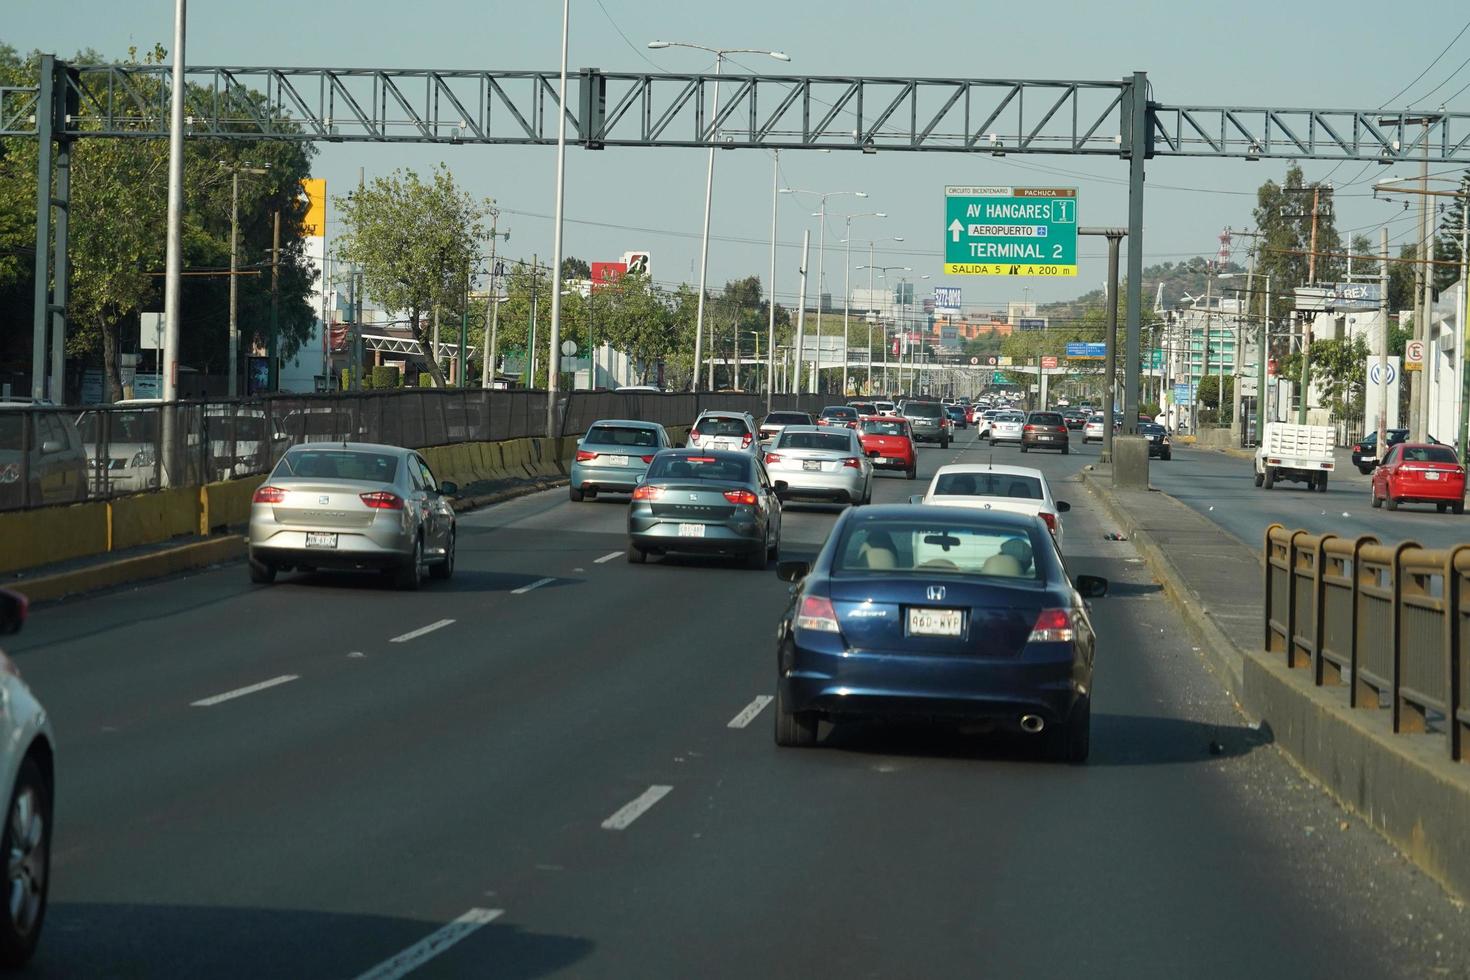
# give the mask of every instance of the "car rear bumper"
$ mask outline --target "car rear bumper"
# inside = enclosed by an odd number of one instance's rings
[[[867,456],[871,464],[876,468],[896,469],[905,470],[916,466],[916,461],[913,457],[891,456],[886,456],[878,452],[869,452]]]
[[[753,518],[735,518],[725,523],[704,523],[703,537],[684,536],[680,532],[680,525],[685,522],[630,516],[629,525],[629,538],[632,545],[645,551],[702,554],[746,554],[754,550],[765,548],[765,526]]]
[[[1076,700],[1090,688],[1090,671],[1075,663],[1069,647],[1062,647],[1056,656],[1002,661],[977,659],[958,655],[916,657],[824,652],[794,642],[790,669],[778,679],[785,703],[794,711],[816,711],[833,718],[920,719],[968,721],[987,720],[1015,727],[1023,714],[1037,714],[1051,724],[1066,720]]]
[[[820,473],[784,468],[769,470],[771,479],[785,481],[788,485],[781,497],[786,500],[819,500],[854,501],[862,499],[865,489],[865,478],[860,470],[844,467],[843,473]]]
[[[647,469],[647,465],[640,462],[636,465],[619,467],[601,466],[573,462],[569,475],[570,484],[573,488],[583,491],[591,490],[630,493],[641,480]]]
[[[302,566],[337,569],[383,569],[400,567],[411,559],[412,548],[401,550],[381,548],[357,536],[339,535],[337,549],[305,548],[304,533],[294,531],[294,538],[279,534],[276,541],[266,544],[251,544],[249,551],[251,559],[275,566]]]
[[[1032,433],[1024,433],[1020,442],[1028,448],[1051,449],[1066,449],[1069,445],[1070,439],[1065,435],[1052,434],[1048,435],[1040,435]]]
[[[1462,479],[1444,481],[1435,481],[1415,480],[1411,482],[1402,480],[1392,485],[1392,494],[1395,499],[1402,502],[1440,503],[1445,502],[1457,502],[1465,500],[1465,487]]]

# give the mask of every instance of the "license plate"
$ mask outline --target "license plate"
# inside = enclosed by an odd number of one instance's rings
[[[598,459],[599,464],[611,466],[628,466],[628,457],[617,455],[601,455]]]
[[[701,538],[705,536],[705,524],[696,524],[682,523],[678,525],[678,536],[683,537],[692,537]]]
[[[961,610],[930,609],[910,608],[908,618],[908,633],[914,636],[926,636],[959,637],[962,631],[963,619]]]
[[[338,544],[338,534],[334,533],[312,532],[307,532],[305,536],[305,547],[311,549],[336,549]]]
[[[1436,471],[1428,471],[1424,474],[1427,480],[1440,480],[1441,474]]]
[[[897,464],[901,465],[906,463],[906,460],[902,458],[885,457],[882,462],[889,464]]]
[[[803,471],[820,471],[822,468],[822,463],[818,460],[803,460]]]

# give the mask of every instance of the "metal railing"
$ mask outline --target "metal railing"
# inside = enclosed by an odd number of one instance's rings
[[[290,446],[310,442],[372,442],[420,448],[458,443],[546,436],[546,392],[537,390],[411,389],[396,391],[277,396],[248,399],[169,403],[149,401],[69,408],[9,404],[0,409],[0,511],[66,504],[266,473]],[[765,395],[733,393],[571,392],[560,399],[555,437],[578,435],[599,418],[631,418],[673,426],[690,425],[702,409],[749,411],[758,421],[765,413]],[[844,401],[835,395],[774,395],[772,408],[818,412],[823,405]]]
[[[1389,710],[1388,722],[1393,733],[1443,733],[1451,759],[1464,760],[1465,737],[1470,721],[1470,544],[1446,549],[1425,549],[1413,541],[1387,546],[1371,536],[1350,538],[1288,530],[1277,523],[1266,530],[1264,643],[1267,653],[1284,654],[1287,667],[1310,670],[1314,685],[1347,686],[1349,706],[1367,711]]]

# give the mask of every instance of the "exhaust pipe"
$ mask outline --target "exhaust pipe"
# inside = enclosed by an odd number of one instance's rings
[[[1042,732],[1045,726],[1045,720],[1039,716],[1031,714],[1021,716],[1020,725],[1022,730],[1028,733],[1034,734]]]

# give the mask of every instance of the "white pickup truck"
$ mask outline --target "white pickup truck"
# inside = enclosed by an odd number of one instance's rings
[[[1273,421],[1265,426],[1264,436],[1254,458],[1255,486],[1270,489],[1278,481],[1306,482],[1309,489],[1326,492],[1329,475],[1334,468],[1334,429],[1329,426],[1302,425]]]

